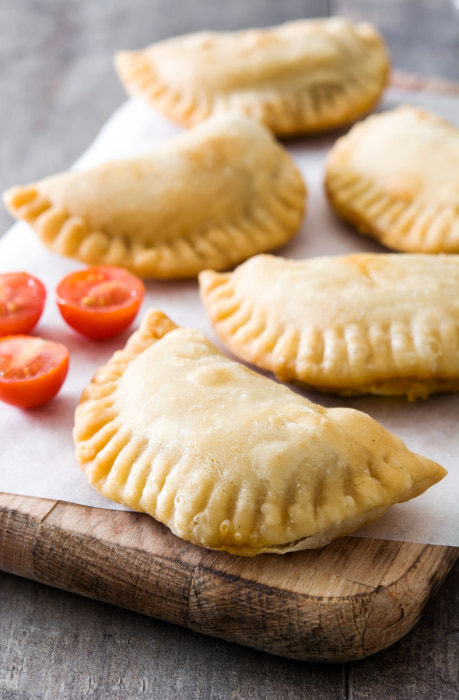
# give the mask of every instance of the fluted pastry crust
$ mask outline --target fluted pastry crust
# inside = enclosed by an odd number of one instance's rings
[[[391,505],[418,495],[446,474],[442,467],[409,451],[404,443],[364,413],[345,408],[324,409],[288,389],[223,356],[199,331],[180,329],[162,313],[151,309],[125,347],[100,369],[84,392],[76,413],[74,435],[79,463],[92,485],[106,497],[157,518],[181,538],[202,546],[248,556],[264,552],[283,552],[318,547],[380,517]]]
[[[6,193],[5,202],[12,215],[31,224],[44,244],[54,251],[89,264],[105,264],[122,266],[143,277],[171,278],[192,277],[205,268],[226,269],[257,253],[275,249],[293,237],[298,230],[304,213],[306,190],[302,177],[287,153],[260,124],[245,117],[225,115],[213,119],[139,157],[109,162],[86,171],[62,173],[25,187],[16,187]]]
[[[389,61],[385,45],[375,28],[366,23],[353,24],[341,18],[315,20],[301,20],[266,29],[254,29],[231,33],[203,32],[166,40],[139,51],[117,53],[115,62],[120,78],[128,93],[138,96],[169,117],[185,125],[192,125],[214,114],[229,111],[250,116],[259,120],[275,133],[283,135],[324,131],[353,121],[371,108],[379,98],[388,78]]]
[[[325,185],[330,202],[338,214],[353,225],[362,233],[374,237],[390,249],[408,252],[433,253],[459,253],[459,129],[431,112],[411,106],[403,106],[394,110],[373,116],[354,126],[349,133],[337,141],[327,159]]]
[[[423,397],[435,392],[459,390],[459,256],[447,256],[383,254],[354,254],[347,256],[326,257],[297,261],[266,255],[256,256],[229,273],[203,272],[199,276],[202,299],[210,319],[223,343],[237,356],[277,375],[281,380],[298,382],[322,391],[348,395],[370,393],[384,395],[406,395],[410,398]]]

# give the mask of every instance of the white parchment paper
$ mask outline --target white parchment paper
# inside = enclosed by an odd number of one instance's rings
[[[48,297],[44,314],[33,334],[64,343],[70,349],[71,361],[69,375],[59,395],[50,404],[27,412],[0,403],[0,492],[49,498],[113,510],[123,508],[100,496],[89,484],[77,465],[72,438],[73,416],[82,391],[100,365],[107,361],[114,351],[124,345],[132,329],[112,340],[103,342],[91,341],[77,335],[61,319],[54,301],[54,289],[64,274],[81,267],[78,262],[66,259],[45,249],[29,226],[22,222],[15,225],[0,241],[0,272],[25,270],[37,276],[47,285]],[[379,521],[359,531],[358,536],[459,546],[459,395],[436,396],[410,404],[406,399],[371,397],[345,399],[311,392],[305,393],[310,399],[325,406],[347,405],[366,412],[404,440],[410,449],[437,461],[450,472],[446,478],[417,499],[394,507]],[[335,218],[323,195],[323,173],[326,154],[337,137],[291,139],[284,144],[294,158],[308,185],[308,212],[298,236],[278,253],[285,257],[301,258],[327,254],[345,254],[357,251],[388,252],[377,243],[358,234]],[[143,152],[180,132],[180,128],[160,116],[140,102],[129,100],[113,115],[89,149],[74,166],[78,169],[90,167],[100,162]],[[161,309],[180,325],[199,328],[221,349],[199,299],[197,282],[147,282],[147,293],[135,327],[146,308],[153,307]],[[381,110],[403,103],[417,104],[434,110],[459,126],[459,98],[425,92],[414,93],[391,89],[386,94]]]

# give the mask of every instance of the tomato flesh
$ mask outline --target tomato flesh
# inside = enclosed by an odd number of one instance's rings
[[[33,408],[41,405],[52,399],[59,391],[67,375],[69,364],[69,352],[64,345],[36,337],[21,335],[0,338],[0,400],[6,403],[23,408]]]
[[[107,266],[92,267],[69,274],[59,284],[56,291],[56,300],[61,314],[65,321],[75,330],[84,335],[93,339],[104,339],[112,337],[122,332],[132,323],[138,312],[144,296],[145,288],[142,281],[122,268]]]
[[[46,290],[41,281],[25,272],[0,274],[0,337],[19,334],[28,334],[34,328],[41,316],[44,308],[46,297]]]

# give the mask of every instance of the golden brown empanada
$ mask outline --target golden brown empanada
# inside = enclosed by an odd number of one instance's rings
[[[92,485],[104,496],[155,517],[182,538],[202,546],[250,556],[263,552],[285,552],[321,546],[380,517],[392,504],[414,498],[445,475],[444,468],[409,451],[402,441],[365,414],[348,408],[324,409],[288,389],[224,357],[199,331],[178,328],[159,311],[150,311],[123,351],[119,351],[101,368],[84,392],[76,413],[74,435],[79,463]]]
[[[298,230],[303,215],[306,191],[301,175],[286,152],[260,124],[245,117],[225,115],[213,119],[139,157],[109,162],[83,172],[70,172],[54,176],[25,187],[16,187],[5,194],[5,202],[12,215],[29,222],[46,245],[55,251],[90,264],[122,265],[142,277],[172,278],[196,276],[204,268],[226,269],[256,253],[274,249],[288,241]]]
[[[354,254],[348,256],[322,257],[299,261],[264,255],[256,256],[226,275],[205,270],[199,277],[203,302],[217,333],[227,347],[239,357],[275,373],[281,380],[298,382],[322,391],[348,395],[370,393],[385,395],[406,395],[411,398],[424,397],[433,392],[459,390],[459,256]]]
[[[371,25],[364,23],[354,25],[341,18],[315,20],[301,20],[268,29],[254,29],[231,33],[197,33],[160,42],[142,51],[117,53],[115,63],[122,82],[129,93],[140,97],[171,118],[186,125],[192,125],[214,114],[229,111],[250,116],[261,121],[275,133],[284,135],[305,132],[318,132],[338,127],[359,117],[375,104],[387,82],[389,62],[385,46],[380,36]]]
[[[353,127],[349,133],[337,141],[327,160],[325,186],[331,203],[339,215],[352,224],[362,233],[376,238],[387,247],[401,251],[435,253],[459,253],[459,129],[432,113],[415,107],[405,106],[373,116]]]

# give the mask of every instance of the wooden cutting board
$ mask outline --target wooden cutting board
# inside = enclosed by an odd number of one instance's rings
[[[144,514],[97,509],[51,500],[0,494],[0,569],[76,593],[187,627],[195,631],[295,659],[334,662],[360,659],[391,645],[411,629],[459,556],[459,548],[346,537],[321,549],[282,555],[264,555],[248,558],[210,551],[187,543],[176,537],[165,527]]]

